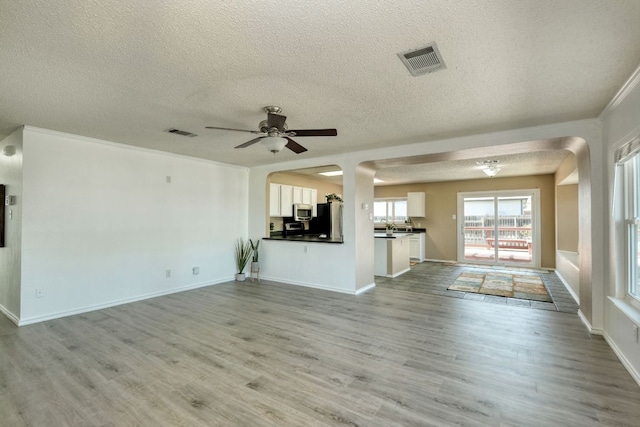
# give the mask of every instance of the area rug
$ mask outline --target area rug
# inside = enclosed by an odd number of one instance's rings
[[[545,302],[553,302],[540,276],[531,274],[527,275],[523,275],[503,273],[476,273],[464,272],[458,277],[448,289],[458,291],[492,295]]]

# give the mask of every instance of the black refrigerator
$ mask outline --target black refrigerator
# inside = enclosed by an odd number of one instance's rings
[[[315,234],[321,234],[326,235],[326,238],[332,240],[343,240],[342,219],[342,203],[321,203],[317,205],[317,217],[312,219],[309,225],[309,232]]]

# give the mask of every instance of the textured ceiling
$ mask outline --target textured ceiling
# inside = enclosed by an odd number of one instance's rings
[[[246,166],[501,130],[595,117],[600,113],[640,62],[640,0],[553,0],[517,1],[491,0],[377,1],[373,0],[308,2],[280,0],[218,2],[209,0],[160,0],[155,2],[64,0],[0,0],[0,138],[24,124]],[[265,117],[262,106],[281,105],[291,128],[338,128],[338,137],[297,139],[310,150],[300,156],[286,150],[274,156],[259,145],[234,150],[234,146],[253,138],[252,134],[204,129],[207,125],[252,129]],[[396,53],[436,41],[448,69],[416,78],[411,77]],[[199,134],[195,139],[162,132],[171,126]]]

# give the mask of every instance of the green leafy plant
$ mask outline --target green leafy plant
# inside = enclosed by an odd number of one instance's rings
[[[388,231],[392,231],[398,228],[396,226],[394,222],[388,222],[384,221],[386,230]]]
[[[332,201],[343,202],[343,200],[340,196],[335,193],[328,193],[326,194],[325,195],[326,201],[328,202]]]
[[[256,240],[254,243],[250,238],[249,241],[252,251],[252,262],[258,262],[259,260],[259,252],[260,240]]]
[[[242,238],[239,238],[236,243],[235,250],[235,255],[237,270],[238,274],[243,273],[244,270],[252,253],[252,246],[250,241],[244,242]]]

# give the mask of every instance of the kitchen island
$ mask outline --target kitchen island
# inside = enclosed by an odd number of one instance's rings
[[[389,236],[384,233],[374,233],[374,275],[389,277],[396,277],[410,270],[410,239],[411,233],[394,234]]]

